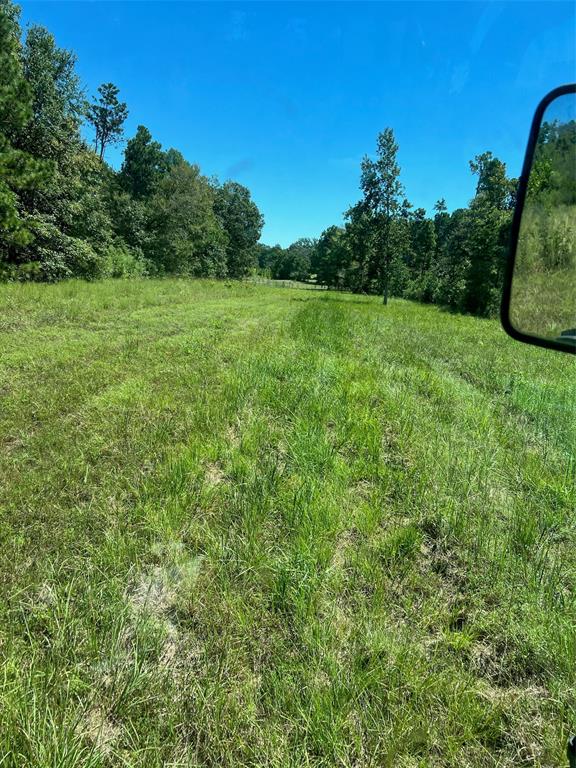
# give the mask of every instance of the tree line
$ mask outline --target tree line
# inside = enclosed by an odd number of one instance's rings
[[[476,193],[468,207],[449,213],[444,198],[436,203],[433,216],[428,216],[423,208],[414,208],[405,195],[398,158],[398,147],[391,127],[379,133],[374,158],[364,156],[360,170],[361,199],[346,211],[344,226],[329,226],[316,241],[302,240],[284,250],[279,247],[260,246],[260,261],[272,277],[311,280],[326,286],[358,293],[381,294],[384,304],[392,296],[439,304],[461,311],[484,315],[496,312],[499,302],[517,181],[507,177],[505,164],[488,151],[470,161],[470,169],[477,178]]]
[[[401,179],[397,143],[391,127],[378,134],[374,156],[365,156],[360,167],[360,199],[345,212],[343,226],[328,226],[317,239],[301,238],[286,248],[258,243],[264,220],[245,185],[206,177],[175,148],[164,149],[143,124],[125,143],[122,166],[117,172],[105,161],[109,147],[123,141],[128,108],[114,83],[104,83],[90,102],[75,71],[76,59],[72,52],[59,48],[49,30],[32,25],[23,36],[19,23],[19,8],[10,0],[0,0],[0,279],[54,281],[72,277],[87,278],[174,275],[241,278],[255,271],[276,279],[310,281],[335,289],[381,295],[384,303],[392,296],[443,305],[457,310],[486,316],[497,312],[518,180],[508,178],[505,164],[488,151],[469,161],[477,188],[469,206],[449,212],[444,198],[438,200],[431,215],[409,203]],[[567,264],[575,257],[566,234],[575,196],[573,179],[558,183],[574,152],[576,131],[573,122],[567,126],[548,125],[540,135],[537,166],[531,178],[531,191],[550,205],[564,205],[562,215],[533,214],[532,235],[522,243],[523,262],[550,262],[561,246]],[[541,236],[543,216],[549,233],[544,247]],[[82,137],[89,129],[93,142]]]
[[[89,102],[75,69],[76,59],[72,52],[59,48],[48,29],[32,25],[24,36],[19,25],[19,8],[9,0],[0,0],[0,279],[54,281],[73,277],[94,278],[177,274],[181,275],[240,278],[257,264],[256,248],[264,221],[246,186],[205,176],[176,149],[163,149],[144,125],[126,142],[121,169],[115,172],[105,160],[108,147],[122,141],[128,109],[114,83],[101,84],[96,98]],[[93,146],[81,136],[83,127],[93,132]]]
[[[393,296],[442,305],[458,311],[480,315],[496,314],[499,307],[518,179],[508,178],[505,164],[488,151],[478,155],[468,164],[476,179],[475,195],[467,207],[449,213],[444,199],[438,199],[432,217],[422,208],[414,208],[405,195],[398,158],[398,147],[392,128],[387,128],[378,135],[374,158],[365,156],[360,167],[361,199],[344,213],[344,226],[329,226],[317,240],[301,239],[287,249],[259,245],[260,268],[273,278],[312,281],[329,287],[358,293],[381,294],[384,303]],[[528,202],[523,219],[519,251],[519,264],[527,269],[568,268],[576,263],[573,227],[576,187],[573,171],[576,160],[576,121],[544,123],[539,136],[529,186]]]

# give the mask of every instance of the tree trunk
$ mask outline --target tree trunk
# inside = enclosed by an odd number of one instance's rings
[[[387,307],[388,299],[389,268],[389,259],[388,242],[389,232],[386,235],[386,240],[383,257],[383,287],[382,291],[383,295],[383,305]]]

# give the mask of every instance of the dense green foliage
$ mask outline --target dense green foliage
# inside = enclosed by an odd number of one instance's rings
[[[493,320],[451,314],[394,298],[383,313],[379,297],[172,279],[0,285],[0,677],[0,760],[3,768],[434,768],[503,768],[564,766],[565,739],[576,721],[575,538],[576,380],[572,358],[514,343]]]
[[[307,238],[301,238],[293,243],[287,248],[282,248],[278,245],[272,247],[260,244],[258,257],[260,270],[275,279],[284,280],[309,280],[311,270],[313,270],[317,244],[315,240]]]
[[[93,278],[177,274],[196,276],[243,277],[258,265],[256,247],[264,221],[245,186],[230,182],[221,184],[202,175],[198,166],[188,162],[176,149],[164,150],[143,125],[126,144],[122,166],[117,173],[104,161],[107,147],[122,140],[127,110],[114,83],[100,85],[98,99],[88,104],[75,69],[75,57],[71,52],[58,48],[52,35],[42,27],[32,26],[23,39],[18,23],[18,9],[8,0],[0,0],[0,279],[54,281],[72,277]],[[82,139],[81,129],[84,122],[93,127],[94,148]]]
[[[29,86],[24,76],[22,56],[17,33],[17,16],[13,8],[4,4],[4,0],[0,4],[0,232],[6,246],[19,244],[24,245],[30,241],[31,235],[21,213],[18,194],[41,185],[46,180],[47,164],[37,161],[27,152],[18,147],[17,140],[31,119],[31,100]],[[0,259],[0,277],[2,264]]]
[[[533,200],[537,199],[550,205],[576,205],[576,175],[574,171],[576,164],[576,121],[570,120],[562,123],[556,120],[552,122],[544,122],[540,128],[531,171],[528,198]]]

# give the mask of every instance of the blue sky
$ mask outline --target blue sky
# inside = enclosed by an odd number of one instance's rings
[[[373,152],[377,132],[390,125],[400,146],[399,159],[408,200],[430,211],[437,198],[444,197],[450,210],[466,204],[475,189],[467,161],[488,148],[507,163],[511,175],[518,175],[530,120],[537,101],[552,87],[576,79],[575,3],[539,2],[282,3],[92,2],[23,2],[22,22],[48,26],[60,46],[73,49],[78,55],[78,72],[91,95],[102,81],[116,82],[130,111],[125,134],[132,135],[139,123],[147,126],[164,147],[177,147],[207,175],[234,179],[249,187],[266,220],[262,241],[287,245],[300,236],[315,237],[330,224],[342,222],[342,212],[359,198],[359,165],[363,154]],[[108,158],[118,167],[122,150],[115,150]]]

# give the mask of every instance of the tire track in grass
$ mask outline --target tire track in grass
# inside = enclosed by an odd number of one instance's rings
[[[158,694],[158,681],[153,681],[149,661],[145,657],[151,653],[150,649],[142,656],[142,643],[158,653],[164,646],[161,640],[162,629],[144,620],[134,636],[118,631],[118,624],[124,627],[126,612],[122,608],[122,572],[131,561],[134,569],[142,557],[141,547],[149,536],[149,520],[142,529],[142,519],[135,508],[130,514],[130,500],[123,499],[122,506],[128,505],[126,509],[116,509],[112,515],[105,515],[102,522],[105,526],[103,542],[92,529],[89,534],[91,542],[87,552],[84,546],[74,555],[64,571],[50,578],[49,561],[44,563],[44,574],[47,578],[42,587],[48,590],[53,583],[58,597],[62,588],[58,585],[67,583],[67,575],[74,566],[73,560],[78,557],[86,561],[85,571],[75,588],[71,604],[74,608],[73,614],[66,614],[65,624],[78,627],[90,637],[88,650],[85,642],[79,643],[77,651],[59,659],[55,655],[52,638],[53,632],[54,606],[51,602],[44,610],[42,602],[27,604],[30,614],[26,620],[23,645],[20,639],[14,644],[15,651],[22,650],[28,645],[37,646],[42,632],[47,636],[50,655],[43,659],[43,652],[32,658],[32,666],[59,669],[64,678],[77,673],[84,682],[92,676],[86,670],[86,660],[92,656],[114,659],[119,656],[123,660],[118,668],[113,665],[100,680],[105,689],[110,691],[113,701],[104,711],[109,712],[108,719],[121,717],[118,708],[127,707],[128,703],[124,694],[118,699],[117,692],[131,680],[130,688],[135,694],[132,704],[137,708],[139,700],[143,705],[147,698],[138,692],[138,685],[146,684]],[[218,358],[221,345],[233,349],[235,344],[241,342],[250,328],[230,332],[230,328],[221,327],[219,336],[227,335],[225,345],[215,344],[215,337],[210,340],[210,353]],[[202,380],[205,385],[216,381],[215,376],[221,373],[208,355],[204,369],[197,368],[198,381]],[[47,712],[60,712],[49,694],[38,690]],[[120,402],[115,395],[114,402],[132,408],[134,400],[121,391],[124,385],[111,391],[120,394]],[[197,386],[191,390],[202,405],[208,402],[205,386]],[[30,732],[36,741],[48,738],[48,733],[44,728],[50,726],[47,722],[36,731]],[[109,607],[98,616],[94,612],[95,606],[104,598]],[[84,407],[98,417],[98,399]],[[22,741],[22,747],[29,755],[39,744],[28,744],[27,748]],[[54,749],[66,748],[63,730],[62,745],[54,744]],[[94,581],[102,583],[101,592],[94,589]],[[33,677],[28,679],[33,691],[37,687]],[[64,554],[61,550],[62,543],[60,539],[57,550],[60,557]],[[74,728],[70,744],[77,744]],[[206,423],[206,413],[196,421]],[[21,593],[14,608],[23,601]],[[136,650],[127,654],[126,645]],[[98,686],[91,684],[91,689],[98,690]],[[102,398],[105,405],[107,397],[105,393]],[[126,659],[132,659],[133,664],[127,664]],[[211,417],[218,411],[213,407]],[[25,675],[20,678],[26,686]],[[218,393],[218,386],[214,385],[214,392]],[[95,510],[87,510],[92,516]],[[133,493],[139,493],[136,486]],[[17,631],[18,621],[13,629]],[[112,675],[112,682],[106,682]],[[121,683],[124,676],[126,683]],[[118,680],[114,681],[115,673]],[[46,743],[45,748],[50,749]]]

